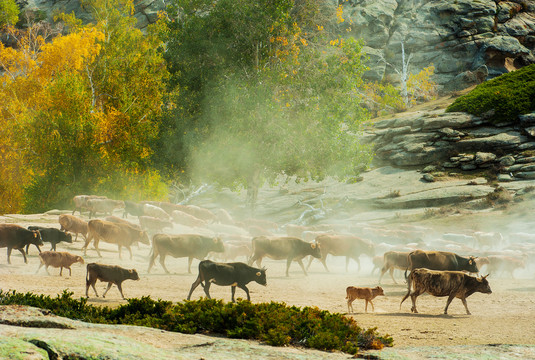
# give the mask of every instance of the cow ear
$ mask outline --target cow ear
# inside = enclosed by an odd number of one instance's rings
[[[260,271],[256,273],[256,276],[261,276],[261,272]]]
[[[483,275],[482,279],[485,279],[490,275],[488,274],[484,276]]]
[[[311,248],[314,249],[316,248],[316,244],[315,243],[311,243]]]

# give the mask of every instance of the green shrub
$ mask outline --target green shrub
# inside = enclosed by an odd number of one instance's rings
[[[496,123],[514,121],[518,121],[518,115],[529,113],[535,110],[535,63],[510,73],[505,74],[483,83],[479,85],[467,94],[458,98],[447,108],[447,112],[459,111],[477,115],[481,115],[487,112],[495,112],[489,119]]]
[[[255,304],[248,301],[224,304],[222,300],[204,299],[173,304],[169,301],[153,300],[149,297],[138,299],[128,299],[128,303],[113,309],[88,305],[85,297],[78,300],[72,298],[73,293],[65,291],[55,298],[29,293],[4,292],[0,290],[0,305],[26,305],[50,310],[56,315],[95,323],[146,326],[165,330],[192,334],[199,332],[209,334],[221,334],[229,337],[263,341],[269,345],[276,346],[296,345],[323,350],[338,350],[355,355],[359,349],[380,349],[386,346],[392,346],[394,340],[389,336],[379,336],[375,329],[362,330],[354,320],[337,313],[333,314],[315,307],[300,308],[276,302]]]

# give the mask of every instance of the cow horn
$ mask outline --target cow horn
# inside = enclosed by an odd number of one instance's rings
[[[490,275],[488,274],[484,276],[483,275],[482,279],[485,279]]]

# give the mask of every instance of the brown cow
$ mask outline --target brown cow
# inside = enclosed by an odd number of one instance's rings
[[[37,273],[44,264],[47,274],[49,274],[48,267],[51,266],[57,268],[61,268],[59,276],[62,276],[62,272],[63,268],[69,269],[69,276],[71,276],[71,265],[75,263],[79,263],[84,264],[83,258],[77,255],[72,254],[68,252],[44,251],[39,254],[40,259],[40,263],[39,267],[36,272]]]
[[[107,288],[102,296],[104,299],[106,294],[113,284],[117,286],[124,300],[124,296],[122,290],[122,282],[129,279],[135,280],[139,280],[138,272],[134,269],[129,270],[118,266],[107,265],[95,263],[87,263],[86,284],[86,296],[88,299],[88,290],[91,285],[97,297],[99,297],[95,287],[96,280],[99,280],[104,282],[108,282]]]
[[[468,315],[471,314],[467,306],[466,298],[472,294],[478,292],[490,294],[492,292],[486,278],[488,275],[481,278],[477,278],[460,271],[439,271],[422,268],[411,270],[408,280],[408,291],[400,303],[400,307],[407,297],[411,296],[412,304],[411,312],[418,313],[416,306],[416,300],[418,296],[426,292],[438,297],[448,296],[444,314],[446,314],[451,301],[456,297],[462,301]]]
[[[207,224],[206,223],[206,222],[194,216],[183,211],[178,210],[174,210],[171,214],[173,221],[174,222],[178,224],[187,226],[192,227],[201,227]]]
[[[191,273],[191,264],[194,258],[203,261],[209,252],[224,252],[224,246],[222,240],[216,236],[215,238],[194,234],[171,235],[161,234],[154,234],[152,242],[152,248],[150,256],[148,271],[149,273],[157,257],[161,257],[159,261],[166,273],[170,273],[165,265],[165,257],[169,255],[175,258],[182,257],[188,257],[188,273]]]
[[[356,299],[365,299],[365,312],[367,312],[368,301],[372,306],[372,311],[374,311],[374,306],[372,301],[375,297],[380,296],[384,296],[384,292],[382,288],[378,286],[374,288],[364,287],[356,287],[350,286],[346,288],[346,296],[348,308],[348,314],[354,313],[352,303]]]
[[[397,283],[393,276],[394,269],[405,270],[409,267],[408,258],[409,252],[388,251],[384,253],[383,258],[383,266],[381,270],[381,274],[378,283],[380,284],[382,278],[385,273],[389,271],[394,283],[398,284]]]
[[[13,249],[19,250],[24,258],[24,262],[27,263],[27,259],[24,247],[33,243],[40,251],[39,246],[43,245],[42,239],[38,230],[29,230],[21,226],[14,224],[0,224],[0,247],[7,247],[7,258],[8,264],[11,264],[10,260],[10,256]]]
[[[526,266],[525,259],[516,257],[501,255],[488,255],[488,262],[487,272],[492,273],[493,277],[497,274],[504,276],[509,276],[514,279],[514,271],[517,269],[525,269]]]
[[[405,277],[408,269],[411,271],[417,268],[425,268],[433,270],[464,271],[472,273],[478,273],[479,271],[476,262],[476,258],[472,256],[468,257],[463,257],[452,252],[438,251],[430,251],[416,250],[409,253],[408,258],[408,267],[405,272]]]
[[[112,212],[116,209],[124,209],[125,205],[124,206],[124,201],[120,200],[104,199],[90,199],[86,201],[87,208],[90,210],[89,217],[90,219],[98,213],[102,213],[112,215]]]
[[[349,260],[352,259],[356,261],[358,265],[358,271],[360,271],[360,262],[359,257],[364,254],[372,258],[375,254],[375,249],[372,243],[359,237],[350,235],[335,235],[326,234],[316,237],[316,241],[319,245],[321,249],[321,256],[320,260],[325,268],[325,270],[329,272],[326,262],[327,255],[330,254],[334,256],[346,256],[346,273],[348,269]],[[310,258],[307,268],[309,268],[314,258]]]
[[[79,212],[81,216],[82,209],[90,210],[89,209],[87,203],[88,200],[97,199],[107,199],[107,197],[105,196],[91,195],[77,195],[73,197],[74,209],[72,213],[73,216],[78,209]]]
[[[140,224],[142,229],[143,229],[150,232],[154,231],[155,232],[162,232],[164,228],[168,228],[172,229],[173,227],[173,223],[167,220],[163,220],[159,218],[150,216],[140,216],[139,219]]]
[[[73,215],[65,214],[59,215],[60,230],[73,233],[76,235],[74,241],[76,241],[79,233],[86,239],[87,239],[88,230],[88,226],[87,222]]]
[[[320,247],[315,243],[309,243],[295,237],[270,237],[260,236],[252,239],[253,254],[249,260],[248,264],[251,265],[256,261],[258,267],[261,267],[262,258],[266,256],[272,259],[277,260],[286,259],[287,264],[286,269],[286,276],[289,276],[289,271],[290,265],[293,260],[297,261],[301,267],[305,275],[307,275],[302,259],[306,256],[310,255],[316,258],[320,258],[321,256]]]
[[[138,241],[148,245],[150,243],[146,232],[132,227],[125,224],[120,224],[98,219],[90,220],[88,224],[89,230],[89,234],[82,248],[85,256],[89,243],[93,240],[95,249],[100,257],[101,255],[98,246],[100,240],[110,243],[118,245],[119,258],[121,258],[121,248],[123,247],[127,248],[130,254],[130,259],[132,259],[131,245]]]

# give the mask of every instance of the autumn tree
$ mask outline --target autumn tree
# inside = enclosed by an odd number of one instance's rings
[[[151,153],[150,142],[157,134],[156,118],[161,109],[166,71],[162,58],[157,49],[160,43],[153,35],[144,36],[135,26],[136,19],[131,15],[132,3],[93,2],[95,23],[83,26],[71,16],[62,15],[70,30],[66,35],[59,35],[48,41],[39,36],[30,44],[40,44],[34,49],[24,45],[13,49],[1,48],[0,59],[4,58],[8,70],[3,76],[1,87],[3,98],[8,100],[3,105],[2,119],[15,127],[12,138],[22,151],[25,180],[22,184],[26,211],[38,211],[54,206],[63,206],[75,193],[96,192],[113,196],[125,196],[162,197],[165,189],[158,173],[150,168],[148,159]]]
[[[250,202],[254,205],[257,187],[265,180],[273,179],[280,174],[306,179],[320,179],[328,175],[348,176],[358,173],[370,159],[370,153],[359,144],[356,136],[361,122],[367,118],[367,112],[362,108],[358,88],[362,86],[362,74],[365,69],[361,42],[351,39],[344,40],[328,32],[330,24],[313,24],[313,16],[303,16],[319,13],[320,2],[268,1],[251,2],[222,0],[215,3],[208,1],[176,1],[170,12],[165,35],[167,42],[166,56],[172,76],[172,84],[180,86],[182,101],[177,102],[177,109],[168,114],[168,121],[173,122],[186,160],[192,177],[234,188],[247,187]],[[331,8],[335,20],[335,8]]]

